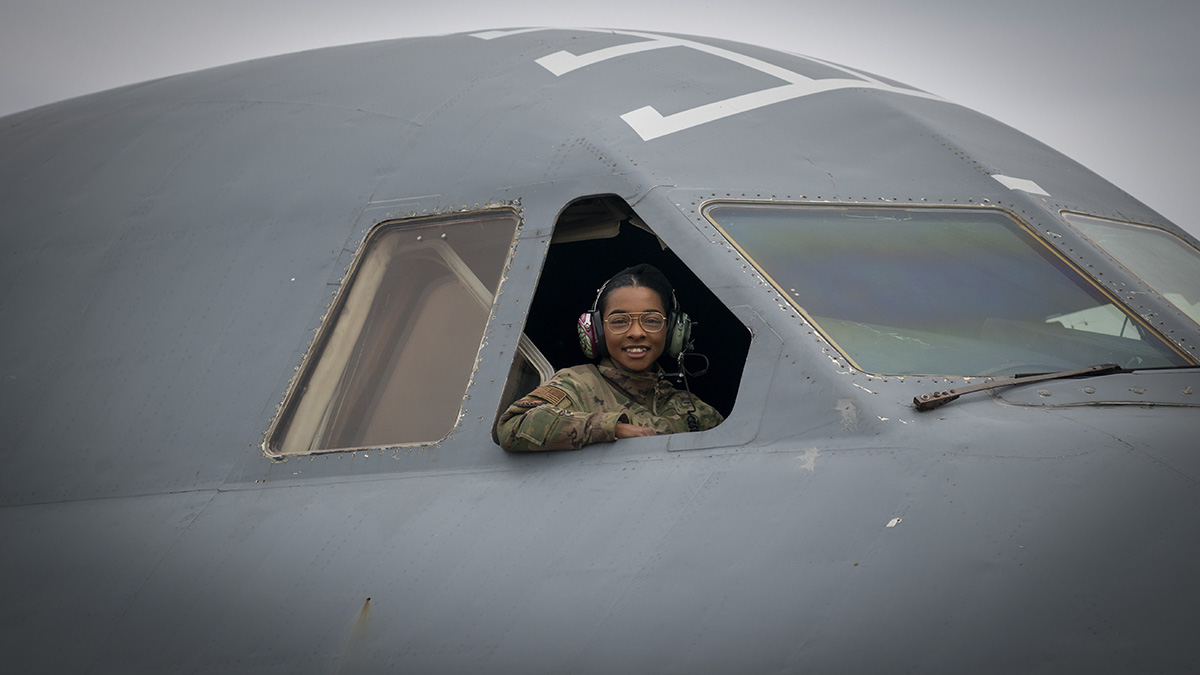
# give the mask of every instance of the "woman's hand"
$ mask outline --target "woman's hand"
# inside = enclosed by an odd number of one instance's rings
[[[618,422],[616,425],[615,434],[617,438],[629,438],[643,436],[652,436],[657,434],[652,428]]]

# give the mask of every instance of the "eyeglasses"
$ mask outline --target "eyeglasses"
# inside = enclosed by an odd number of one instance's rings
[[[626,332],[632,327],[634,319],[637,319],[642,329],[648,333],[656,333],[662,331],[666,323],[666,318],[661,312],[655,311],[633,313],[613,313],[603,320],[611,334],[622,334]]]

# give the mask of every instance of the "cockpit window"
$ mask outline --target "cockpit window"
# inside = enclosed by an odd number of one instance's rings
[[[364,447],[426,443],[444,439],[456,423],[519,218],[516,213],[509,210],[382,223],[371,232],[302,369],[268,438],[268,453],[289,454]]]
[[[679,256],[621,199],[612,195],[585,198],[570,204],[559,216],[523,331],[556,370],[589,362],[580,349],[577,318],[589,308],[604,280],[623,268],[642,263],[652,264],[664,273],[674,286],[681,308],[692,317],[694,353],[708,355],[708,367],[705,375],[689,378],[687,386],[692,393],[728,417],[732,413],[750,345],[750,333],[745,326]],[[521,367],[528,375],[516,386],[511,376],[497,415],[513,401],[539,384],[536,373],[523,365],[529,358],[523,352],[516,360],[514,368]],[[670,372],[679,372],[679,364],[664,360],[659,363]],[[698,357],[685,365],[692,371],[700,370]]]
[[[1200,324],[1200,252],[1173,234],[1161,229],[1073,213],[1063,213],[1064,218],[1150,286],[1156,290],[1194,321]]]
[[[984,208],[921,208],[740,204],[712,203],[704,213],[859,369],[877,374],[983,376],[1067,370],[1107,362],[1129,368],[1186,365],[1189,361],[1104,291],[1004,211]]]

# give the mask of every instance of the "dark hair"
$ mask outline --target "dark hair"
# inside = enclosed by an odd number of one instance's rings
[[[653,266],[648,264],[640,264],[623,270],[614,275],[604,286],[597,300],[597,309],[602,316],[605,312],[607,299],[610,294],[618,288],[629,287],[646,287],[656,292],[659,296],[664,308],[669,316],[675,309],[673,301],[673,288],[663,273]]]

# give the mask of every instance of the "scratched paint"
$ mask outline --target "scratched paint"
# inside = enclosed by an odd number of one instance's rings
[[[857,407],[852,399],[839,399],[836,409],[841,413],[841,423],[844,429],[848,431],[852,431],[857,429],[859,423]]]
[[[801,468],[809,471],[810,473],[815,471],[815,467],[816,461],[820,454],[819,450],[815,448],[806,449],[800,459],[801,460],[800,464]]]

